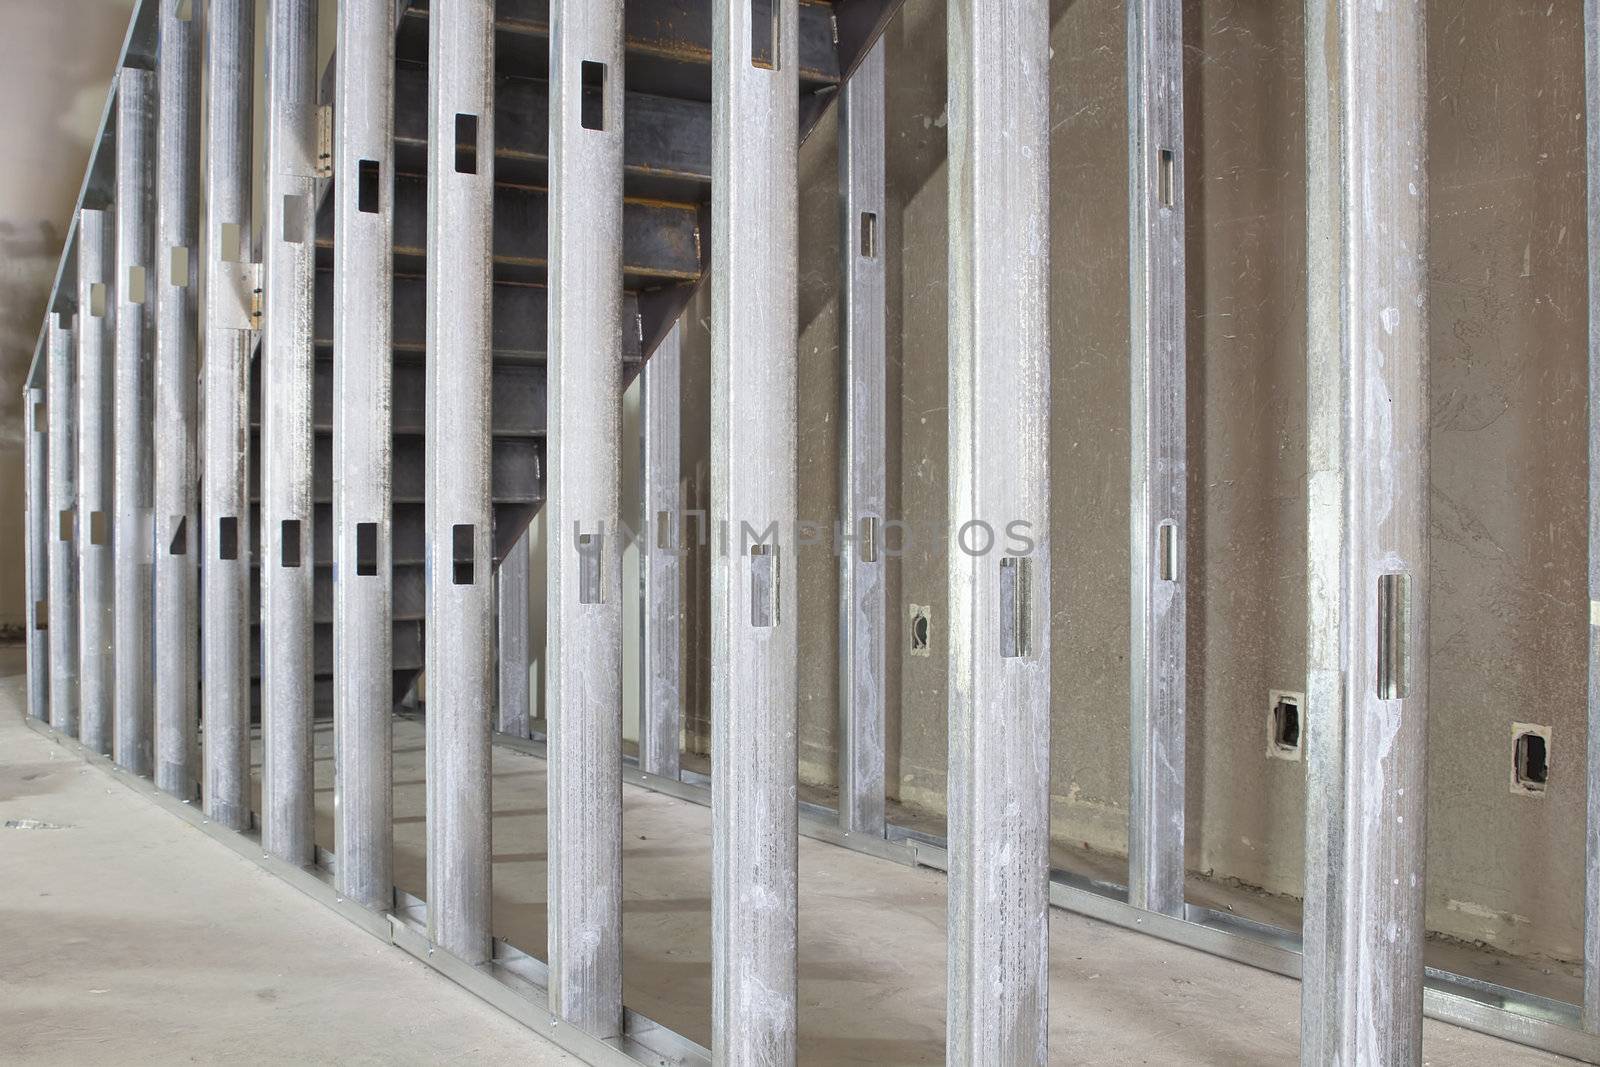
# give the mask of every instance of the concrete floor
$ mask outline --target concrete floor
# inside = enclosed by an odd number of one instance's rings
[[[22,677],[0,677],[0,1062],[7,1064],[277,1063],[416,1064],[449,1062],[575,1065],[579,1062],[408,956],[382,943],[30,731],[21,723]],[[0,673],[19,668],[11,649],[0,649]]]
[[[0,821],[31,820],[61,829],[0,829],[0,1061],[34,1063],[216,1061],[410,1062],[473,1061],[574,1062],[477,1000],[156,808],[132,796],[21,725],[21,677],[0,678]],[[935,1064],[943,1061],[945,878],[801,839],[800,1060],[810,1064]],[[1298,983],[1056,910],[1051,921],[1051,1045],[1055,1061],[1103,1064],[1244,1064],[1293,1062],[1297,1053]],[[630,787],[625,793],[626,995],[629,1005],[701,1042],[710,1042],[709,811],[696,805]],[[494,759],[495,933],[542,957],[545,913],[544,763],[521,753],[497,749]],[[424,881],[422,726],[404,719],[396,722],[396,869],[400,887],[420,894]],[[1426,1030],[1428,1062],[1491,1067],[1569,1062],[1430,1021]],[[331,847],[331,732],[318,736],[319,840]],[[16,669],[16,657],[0,649],[0,675]]]

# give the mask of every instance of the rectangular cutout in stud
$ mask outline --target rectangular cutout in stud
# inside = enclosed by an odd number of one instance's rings
[[[223,262],[242,263],[242,252],[243,240],[242,227],[236,223],[222,223],[219,241],[220,247],[220,258]]]
[[[307,219],[306,197],[302,194],[285,194],[283,198],[282,221],[282,238],[285,242],[297,244],[304,243],[306,239]]]
[[[1384,700],[1402,699],[1406,696],[1407,650],[1406,644],[1407,616],[1408,576],[1400,573],[1380,575],[1377,593],[1378,636],[1377,697]]]
[[[285,568],[300,568],[302,558],[301,533],[301,522],[296,518],[281,521],[280,549],[281,553],[281,566]]]
[[[356,524],[356,576],[376,576],[378,572],[378,524],[374,522],[365,522]]]
[[[48,629],[47,606],[47,601],[43,600],[36,600],[34,604],[34,627],[36,630],[43,631]]]
[[[584,129],[601,131],[605,129],[606,64],[587,60],[581,62],[581,124]]]
[[[603,602],[602,585],[602,560],[603,534],[587,534],[581,533],[577,535],[578,565],[579,604],[599,604]]]
[[[458,113],[455,118],[455,136],[456,152],[455,169],[457,173],[468,174],[477,174],[478,142],[479,119],[477,115]]]
[[[143,266],[133,265],[128,268],[127,283],[127,303],[142,305],[146,302],[146,272]]]
[[[866,563],[876,563],[878,559],[878,541],[879,521],[877,516],[867,516],[860,520],[860,561]]]
[[[1543,796],[1547,790],[1549,777],[1550,727],[1524,723],[1512,723],[1513,761],[1511,781],[1511,793],[1519,795]]]
[[[780,17],[782,0],[749,0],[751,21],[750,48],[750,58],[752,66],[775,71],[779,69],[780,43]]]
[[[178,556],[187,555],[187,517],[182,515],[171,516],[171,524],[173,532],[169,544],[169,555]]]
[[[1159,578],[1163,581],[1175,581],[1177,574],[1177,542],[1175,524],[1169,521],[1159,524],[1158,534]]]
[[[1032,653],[1031,606],[1031,559],[1024,557],[1003,557],[1000,562],[999,602],[1001,617],[1000,652],[1003,658],[1028,658]]]
[[[775,545],[757,544],[750,547],[751,589],[751,626],[761,628],[769,628],[775,625],[777,618],[777,561]]]
[[[1269,694],[1267,727],[1268,735],[1267,755],[1272,758],[1298,762],[1302,758],[1303,744],[1303,720],[1304,698],[1300,693],[1272,690]]]
[[[75,522],[73,508],[60,511],[58,519],[58,539],[63,542],[71,542],[73,539]]]
[[[453,585],[472,585],[475,581],[475,526],[471,524],[454,524],[452,532]]]
[[[672,513],[664,510],[657,513],[656,536],[657,548],[666,551],[670,551],[672,547]]]
[[[90,284],[90,301],[89,314],[93,317],[104,317],[106,313],[106,301],[107,297],[105,284],[96,282]]]
[[[863,258],[872,259],[877,257],[877,214],[873,212],[862,212],[860,218],[859,255]]]
[[[169,265],[169,282],[172,286],[182,288],[188,287],[190,283],[189,250],[187,246],[175,245],[170,248]]]
[[[46,433],[48,429],[48,411],[46,402],[36,402],[34,406],[34,417],[33,426],[36,433]]]
[[[379,213],[381,199],[380,192],[380,166],[377,160],[361,159],[358,164],[358,211],[364,213]]]
[[[89,542],[91,546],[105,546],[109,544],[109,526],[106,513],[102,511],[92,511],[89,516]]]
[[[226,561],[238,560],[238,521],[236,517],[230,516],[220,517],[218,542],[219,552],[219,559]]]
[[[177,20],[186,22],[192,20],[192,0],[175,0],[175,4],[174,15]]]
[[[1174,207],[1175,200],[1175,155],[1171,149],[1161,148],[1158,152],[1158,194],[1160,205],[1166,208]]]

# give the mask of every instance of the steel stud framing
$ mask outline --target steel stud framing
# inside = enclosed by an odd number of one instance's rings
[[[1181,916],[1184,902],[1186,628],[1185,624],[1186,436],[1185,282],[1183,182],[1183,5],[1181,0],[1132,0],[1128,5],[1131,453],[1131,755],[1129,837],[1129,893],[1136,906]]]
[[[113,649],[114,683],[113,756],[118,765],[138,775],[150,775],[153,768],[151,629],[152,585],[152,316],[147,313],[154,219],[150,207],[154,185],[153,151],[155,78],[152,71],[126,67],[120,73],[117,108],[114,304],[116,309],[115,326],[113,421]]]
[[[549,749],[549,988],[552,1007],[560,1017],[601,1037],[619,1034],[622,1020],[621,717],[622,650],[619,501],[621,432],[623,111],[623,0],[556,0],[551,9],[549,377],[550,456],[547,716]]]
[[[643,551],[640,557],[641,606],[639,763],[642,771],[677,781],[681,773],[682,687],[683,536],[680,452],[681,326],[674,325],[640,376],[641,473],[642,509],[639,529]]]
[[[711,568],[713,1053],[718,1063],[793,1064],[796,1052],[797,810],[796,785],[796,680],[798,615],[792,535],[796,518],[797,204],[797,0],[773,0],[771,12],[775,53],[764,67],[753,58],[755,5],[742,0],[715,0],[713,7],[713,153],[711,425],[710,436],[714,543]]]
[[[1308,225],[1308,628],[1306,878],[1301,1030],[1303,1063],[1418,1063],[1422,1060],[1426,715],[1428,703],[1428,414],[1424,14],[1419,0],[1380,5],[1314,0],[1307,7]]]
[[[265,231],[262,236],[264,320],[260,354],[261,405],[260,464],[261,707],[264,755],[262,777],[262,841],[266,851],[286,861],[304,865],[314,861],[312,751],[313,683],[313,327],[316,128],[316,0],[267,0],[265,53]]]
[[[48,611],[54,622],[48,626],[49,686],[49,723],[53,729],[71,738],[79,735],[80,687],[77,533],[77,423],[75,365],[77,356],[74,331],[64,315],[51,311],[46,317],[48,458],[49,478],[46,490],[48,541]],[[85,240],[81,212],[77,241]],[[105,746],[88,746],[92,750],[103,754]]]
[[[887,404],[886,381],[887,301],[884,249],[885,193],[885,45],[879,40],[841,91],[841,126],[839,160],[842,221],[842,325],[844,441],[841,480],[840,623],[839,816],[843,831],[883,836],[885,823],[885,768],[886,552],[881,542],[886,514]]]
[[[1050,356],[1048,325],[1049,4],[1044,0],[951,0],[949,7],[949,522],[949,846],[947,1059],[953,1064],[1045,1064],[1048,998],[1048,885],[1050,646],[1049,438]]]
[[[336,875],[341,892],[368,907],[388,907],[393,899],[392,850],[392,413],[393,99],[395,19],[393,0],[347,0],[339,6],[336,73],[334,304],[334,699],[336,746]]]
[[[460,0],[431,9],[429,21],[429,83],[426,427],[427,675],[427,899],[429,940],[469,963],[482,963],[490,956],[490,710],[493,696],[490,445],[493,186],[493,0]]]
[[[192,799],[197,792],[196,733],[198,710],[198,548],[196,351],[197,301],[192,266],[198,252],[199,23],[181,13],[177,0],[166,0],[160,10],[156,106],[156,210],[154,262],[150,271],[155,310],[153,474],[154,576],[154,774],[157,785],[182,799]]]
[[[1184,901],[1187,478],[1182,3],[1128,0],[1131,799],[1127,893],[1049,868],[1051,554],[1047,0],[949,0],[949,837],[941,841],[885,823],[886,524],[888,478],[884,45],[859,51],[888,17],[869,1],[838,5],[832,24],[840,81],[842,448],[838,813],[796,804],[797,141],[825,94],[800,94],[823,14],[806,0],[715,0],[687,24],[712,46],[710,788],[680,769],[683,625],[679,327],[641,372],[640,676],[624,677],[619,507],[623,354],[659,334],[633,265],[623,177],[652,167],[624,142],[624,0],[552,0],[550,30],[547,253],[504,258],[494,279],[494,0],[429,3],[427,239],[402,212],[403,262],[426,245],[427,928],[392,883],[395,473],[413,501],[412,389],[396,390],[392,351],[416,346],[417,324],[395,299],[395,34],[406,0],[341,0],[331,145],[320,142],[314,109],[316,12],[322,0],[267,0],[262,266],[251,244],[254,0],[139,0],[24,396],[28,708],[127,784],[278,870],[317,859],[312,832],[314,330],[316,196],[331,151],[335,853],[332,878],[289,870],[332,905],[597,1062],[793,1063],[797,1057],[797,831],[859,852],[949,869],[947,1058],[953,1065],[1046,1063],[1050,904],[1302,979],[1302,1063],[1420,1063],[1423,1014],[1600,1063],[1600,475],[1590,474],[1588,838],[1584,1005],[1574,1005],[1439,972],[1423,988],[1429,454],[1425,22],[1421,0],[1307,0],[1308,693],[1306,895],[1302,954],[1291,931],[1256,925]],[[519,478],[531,473],[526,437],[544,431],[549,577],[549,969],[491,938],[490,728],[528,751],[528,539],[494,573],[494,459]],[[622,1007],[622,782],[709,804],[712,808],[713,1054]],[[544,396],[532,391],[496,412],[493,306],[548,303]],[[1590,399],[1600,395],[1600,0],[1584,0],[1589,168]],[[221,829],[251,827],[250,566],[262,571],[263,849]],[[260,523],[250,492],[251,362],[261,373]],[[639,769],[622,760],[622,686],[637,681]],[[514,125],[501,195],[540,166]],[[651,174],[653,189],[705,181],[704,160]],[[537,345],[511,344],[517,387],[536,382]],[[421,145],[416,112],[403,109],[401,169]],[[1591,411],[1589,465],[1600,471],[1600,416]],[[532,503],[531,476],[506,503]]]
[[[111,290],[114,265],[114,236],[110,212],[86,208],[79,213],[77,244],[78,322],[76,332],[76,386],[66,393],[75,399],[76,503],[72,515],[61,517],[61,532],[74,538],[77,602],[75,674],[79,699],[74,720],[75,733],[90,750],[106,755],[112,754],[114,697],[113,644],[113,551],[110,534],[113,509],[113,455],[112,451],[114,312]],[[73,374],[73,363],[67,363],[67,374]]]
[[[254,47],[254,0],[209,0],[205,17],[204,185],[203,252],[201,499],[203,533],[201,653],[204,809],[211,820],[240,831],[251,824],[250,746],[251,742],[250,613],[250,363],[254,333],[248,311],[253,283],[248,263],[251,257],[251,93]]]
[[[48,638],[48,544],[49,540],[48,473],[48,412],[44,389],[30,386],[23,390],[26,536],[25,542],[27,714],[35,719],[48,720],[48,689],[49,667]]]

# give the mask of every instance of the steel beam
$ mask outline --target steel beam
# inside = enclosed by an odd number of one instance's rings
[[[1185,261],[1183,187],[1183,0],[1132,0],[1127,5],[1129,144],[1131,459],[1130,494],[1131,617],[1130,636],[1131,753],[1129,835],[1129,897],[1138,907],[1181,916],[1184,900],[1186,629],[1185,625],[1186,431]]]
[[[26,536],[25,540],[27,696],[28,716],[48,721],[49,696],[48,609],[49,502],[48,497],[48,412],[45,389],[30,385],[23,390]]]
[[[1050,347],[1047,311],[1049,288],[1049,3],[1045,0],[953,0],[949,5],[949,594],[949,885],[947,1058],[951,1064],[1043,1064],[1047,1061],[1051,558],[1049,531]]]
[[[1301,1026],[1303,1063],[1422,1063],[1426,734],[1428,683],[1428,399],[1426,237],[1426,37],[1421,0],[1379,5],[1313,0],[1307,6],[1308,280],[1308,630],[1306,878]]]
[[[312,724],[313,716],[313,374],[314,220],[316,201],[316,0],[268,0],[266,9],[265,76],[265,231],[262,236],[264,316],[261,349],[260,477],[261,697],[264,755],[262,777],[262,842],[266,851],[288,862],[309,866],[314,860]]]
[[[392,538],[392,205],[395,6],[392,0],[346,0],[338,10],[336,67],[334,305],[334,680],[337,883],[346,896],[374,909],[392,905]]]
[[[426,424],[426,537],[428,600],[425,655],[427,676],[426,746],[428,935],[431,941],[470,964],[485,962],[491,955],[491,853],[490,710],[493,694],[492,513],[490,475],[492,229],[493,225],[493,0],[460,0],[429,12],[429,97]]]
[[[152,491],[152,317],[146,310],[150,302],[153,224],[154,161],[153,157],[155,77],[152,71],[125,67],[120,71],[117,108],[115,243],[115,330],[113,420],[113,651],[114,683],[113,756],[116,764],[133,773],[148,777],[153,769],[151,626],[153,568]]]
[[[249,641],[250,631],[250,364],[254,333],[249,311],[255,273],[251,265],[251,138],[255,0],[209,0],[205,16],[204,168],[201,513],[205,528],[203,536],[201,651],[204,809],[209,819],[236,830],[248,830],[251,819],[250,743],[251,689]]]
[[[680,444],[681,326],[675,323],[640,374],[641,475],[642,511],[639,529],[641,599],[639,764],[643,772],[676,780],[680,775],[682,666],[681,643],[683,600],[682,574],[683,542]]]
[[[63,315],[52,312],[47,313],[46,356],[47,360],[46,393],[48,483],[46,489],[48,537],[47,559],[48,611],[54,618],[47,631],[49,664],[48,719],[54,729],[71,737],[79,734],[79,671],[78,565],[76,549],[77,469],[75,351],[74,331]],[[81,214],[77,241],[85,240]],[[101,754],[106,748],[86,745]]]
[[[110,537],[113,505],[113,363],[115,308],[113,299],[114,239],[111,213],[103,210],[85,209],[79,212],[77,252],[76,386],[65,394],[74,398],[76,409],[69,431],[75,438],[76,510],[58,533],[73,528],[76,578],[75,688],[74,715],[69,732],[98,754],[112,754],[114,697],[113,640],[113,550]],[[73,374],[73,362],[67,363],[67,374]]]
[[[159,12],[159,48],[157,65],[155,262],[152,266],[155,307],[154,368],[154,716],[156,785],[184,800],[194,799],[197,791],[196,740],[198,717],[198,547],[196,350],[197,290],[191,265],[198,253],[199,75],[200,28],[191,5],[186,12],[169,0]]]
[[[498,660],[497,729],[500,733],[520,738],[529,737],[531,708],[529,677],[530,548],[526,530],[508,552],[495,574],[497,656]]]
[[[623,225],[623,0],[556,0],[551,4],[549,337],[549,530],[547,719],[549,752],[549,990],[554,1013],[602,1038],[620,1034],[622,1007],[621,605],[619,503],[621,468]]]
[[[886,389],[887,300],[883,241],[885,220],[885,46],[879,40],[841,91],[839,161],[842,220],[842,323],[844,447],[842,451],[840,569],[839,817],[843,831],[882,836],[885,823],[885,751],[886,559],[881,541],[886,511],[887,394]]]
[[[797,0],[772,0],[770,30],[779,45],[765,67],[753,61],[756,5],[743,0],[715,0],[712,49],[713,147],[711,449],[713,525],[719,536],[712,564],[713,882],[713,1051],[718,1063],[793,1064],[796,1053],[797,806],[796,759],[797,566],[792,535],[796,518],[797,211],[798,59]]]
[[[1585,937],[1583,1022],[1588,1032],[1600,1034],[1600,0],[1584,0],[1586,83],[1589,371],[1588,389],[1589,407],[1588,465],[1589,489],[1588,583],[1590,606],[1588,649],[1586,793]]]

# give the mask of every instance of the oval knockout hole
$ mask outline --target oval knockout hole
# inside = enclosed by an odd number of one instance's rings
[[[924,605],[910,604],[908,626],[910,645],[910,652],[913,656],[930,657],[931,619],[931,609]]]

